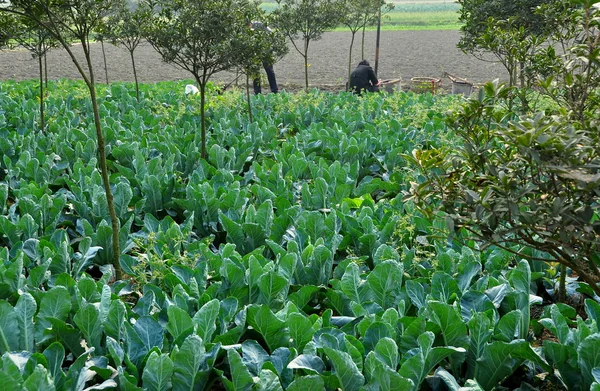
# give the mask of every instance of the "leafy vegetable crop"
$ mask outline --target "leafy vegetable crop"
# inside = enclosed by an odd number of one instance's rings
[[[112,186],[120,223],[121,262],[127,279],[115,282],[110,264],[112,233],[96,159],[89,104],[79,83],[60,81],[51,86],[47,109],[49,132],[36,132],[35,83],[0,83],[0,355],[0,377],[5,389],[50,390],[118,389],[199,390],[220,387],[230,390],[416,390],[421,389],[490,390],[502,384],[523,388],[540,385],[540,373],[572,390],[598,387],[599,304],[586,301],[587,320],[580,319],[566,306],[547,307],[542,319],[531,322],[530,306],[542,301],[530,291],[532,280],[541,277],[527,264],[496,248],[480,252],[424,237],[428,234],[445,230],[446,222],[425,220],[402,195],[420,173],[410,170],[403,156],[414,149],[454,142],[444,125],[442,113],[460,103],[460,98],[413,94],[375,95],[358,98],[348,94],[281,94],[255,97],[255,120],[251,125],[244,116],[243,99],[237,92],[211,96],[209,101],[210,135],[208,160],[200,159],[197,98],[183,96],[183,83],[164,83],[141,86],[141,101],[137,102],[132,84],[113,84],[100,92]],[[559,339],[535,348],[530,341],[544,328]]]

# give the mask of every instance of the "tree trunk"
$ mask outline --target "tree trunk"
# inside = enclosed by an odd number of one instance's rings
[[[45,82],[45,86],[47,90],[48,88],[48,74],[47,57],[47,52],[45,52],[44,55],[44,64]]]
[[[206,138],[205,110],[205,104],[206,84],[203,79],[203,83],[199,83],[201,96],[201,156],[203,159],[207,159]]]
[[[304,60],[305,79],[305,90],[307,93],[309,88],[308,75],[308,60],[306,52],[305,51]]]
[[[307,93],[309,88],[308,75],[308,54],[309,40],[305,39],[304,44],[304,51],[303,55],[304,59],[305,81],[305,90]]]
[[[130,52],[130,53],[133,70],[134,78],[135,82],[136,96],[137,101],[139,102],[140,100],[139,86],[136,68],[134,57],[134,53],[131,49]]]
[[[361,59],[365,59],[365,34],[366,26],[363,26],[362,31],[362,36],[361,53]]]
[[[249,76],[250,75],[246,74],[246,93],[248,110],[249,118],[249,122],[252,123],[253,123],[252,107],[251,102],[250,93],[249,80]]]
[[[349,91],[350,84],[350,80],[352,68],[352,59],[353,45],[355,37],[355,31],[352,31],[352,35],[351,42],[349,50],[348,70],[348,75],[346,85],[346,91]]]
[[[112,242],[113,258],[112,263],[115,270],[115,276],[117,280],[122,279],[122,270],[120,264],[120,245],[119,240],[120,222],[116,214],[113,194],[110,185],[110,180],[107,166],[105,142],[102,130],[96,93],[94,76],[92,64],[89,50],[89,46],[84,46],[84,50],[88,67],[90,77],[88,86],[92,103],[92,107],[94,116],[94,121],[98,144],[98,154],[101,172],[106,195],[108,209],[111,221],[112,233]]]
[[[40,132],[44,132],[45,127],[44,110],[44,91],[43,68],[43,61],[42,56],[38,56],[39,73],[40,89],[40,109],[39,107],[40,115]]]
[[[105,74],[106,84],[109,84],[108,74],[106,57],[104,43],[103,39],[100,39],[103,56],[104,68]]]

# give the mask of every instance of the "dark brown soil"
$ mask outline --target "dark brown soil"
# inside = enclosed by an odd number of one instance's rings
[[[402,79],[404,87],[408,86],[412,77],[430,77],[441,78],[446,89],[452,82],[444,76],[444,72],[467,79],[478,84],[498,78],[506,79],[506,70],[498,63],[482,61],[463,53],[455,47],[460,37],[459,31],[382,31],[378,75],[380,79]],[[309,81],[311,85],[333,90],[345,83],[348,66],[348,51],[351,36],[349,32],[331,32],[324,34],[322,39],[311,44],[309,51]],[[146,83],[168,80],[192,79],[188,72],[163,62],[150,45],[143,43],[135,52],[139,82]],[[27,51],[0,51],[0,80],[12,79],[19,80],[38,78],[37,62]],[[303,58],[290,45],[290,52],[274,66],[279,84],[293,88],[304,84]],[[133,76],[129,51],[105,43],[109,81],[133,81]],[[48,54],[49,79],[80,77],[65,50],[56,49]],[[100,44],[93,44],[92,53],[97,82],[106,82]],[[374,65],[375,41],[375,32],[367,32],[364,56]],[[355,44],[352,65],[356,65],[361,58],[360,37],[358,33]],[[215,80],[227,83],[236,76],[232,73],[222,73],[215,76]]]

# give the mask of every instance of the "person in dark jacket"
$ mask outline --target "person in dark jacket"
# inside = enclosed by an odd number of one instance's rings
[[[379,81],[373,69],[367,60],[361,60],[358,65],[351,73],[349,83],[349,90],[356,94],[360,94],[364,91],[373,92],[379,92]]]
[[[270,60],[266,59],[262,60],[263,67],[266,73],[270,88],[272,93],[278,93],[278,87],[274,70],[273,65]],[[272,32],[270,28],[266,26],[262,23],[257,21],[250,22],[250,28],[253,30],[259,30],[263,31]],[[253,88],[255,94],[260,94],[262,93],[260,77],[253,79]]]

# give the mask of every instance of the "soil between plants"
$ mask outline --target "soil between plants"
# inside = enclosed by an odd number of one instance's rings
[[[508,75],[500,63],[483,61],[460,51],[456,46],[460,38],[460,31],[381,31],[378,75],[379,79],[402,79],[402,87],[407,88],[412,77],[430,77],[442,79],[443,89],[451,88],[451,80],[444,76],[444,71],[478,84],[497,79],[506,80]],[[311,86],[329,90],[342,89],[347,77],[349,47],[351,36],[350,32],[329,32],[324,34],[322,40],[312,42],[309,49],[309,82]],[[159,54],[147,43],[143,41],[134,53],[139,82],[146,83],[174,80],[192,80],[192,74],[175,66],[163,62]],[[0,51],[0,80],[22,80],[39,78],[37,61],[25,50]],[[274,66],[278,82],[283,89],[294,90],[304,85],[304,60],[290,44],[290,52]],[[134,80],[129,52],[125,49],[105,43],[109,82]],[[49,79],[71,78],[81,79],[69,56],[63,49],[53,49],[47,57]],[[106,82],[101,45],[95,42],[92,46],[92,56],[96,82],[102,83]],[[365,57],[374,66],[376,32],[366,32]],[[361,60],[361,38],[359,32],[356,36],[353,54],[352,68]],[[226,84],[235,79],[235,73],[222,72],[214,76],[214,80]],[[82,56],[81,50],[75,46],[75,53]],[[265,79],[263,85],[268,86]]]

